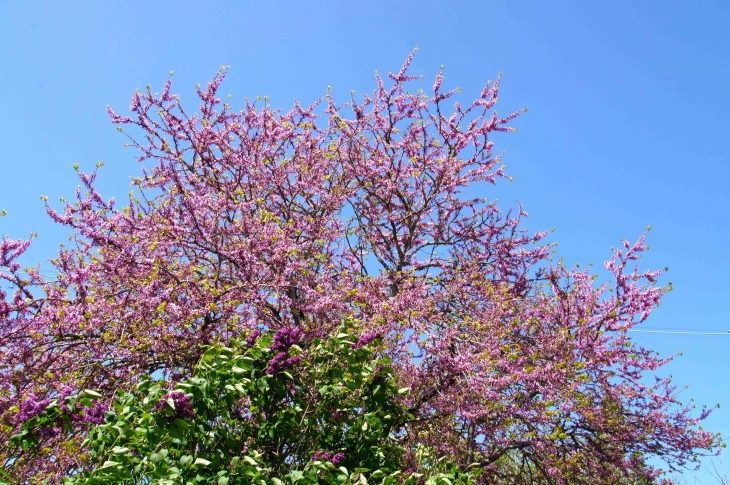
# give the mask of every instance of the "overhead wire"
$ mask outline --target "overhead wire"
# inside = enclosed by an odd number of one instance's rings
[[[660,329],[631,329],[627,332],[644,333],[671,334],[699,335],[730,335],[730,330],[724,332],[717,330],[707,331],[703,331],[691,329],[674,329],[670,330]]]

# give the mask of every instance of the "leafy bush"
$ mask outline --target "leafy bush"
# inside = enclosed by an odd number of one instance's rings
[[[43,409],[27,417],[12,442],[23,449],[39,447],[49,432],[73,434],[81,429],[86,437],[80,447],[87,455],[65,480],[65,484],[90,485],[133,483],[183,484],[246,484],[253,483],[294,484],[403,483],[407,484],[469,482],[472,475],[460,473],[453,465],[428,460],[428,453],[422,453],[421,474],[401,467],[405,451],[400,442],[408,432],[407,423],[412,418],[403,398],[410,390],[397,388],[388,357],[377,352],[374,334],[358,335],[342,328],[340,333],[327,339],[308,339],[297,329],[288,328],[229,342],[229,346],[213,345],[207,347],[192,377],[176,383],[147,377],[128,391],[119,391],[108,400],[94,391],[84,391],[42,404]]]

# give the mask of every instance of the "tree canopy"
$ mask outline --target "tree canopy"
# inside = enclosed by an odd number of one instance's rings
[[[25,421],[72,391],[90,390],[104,396],[146,389],[141,376],[161,375],[170,383],[188,382],[209,348],[249,337],[253,331],[296,331],[309,341],[329,338],[347,319],[363,332],[378,336],[380,349],[392,364],[394,384],[411,392],[399,397],[410,416],[399,442],[410,464],[416,450],[425,449],[463,470],[480,469],[479,483],[580,483],[653,482],[661,473],[646,460],[659,457],[672,471],[694,462],[699,454],[717,451],[720,438],[697,427],[708,414],[680,404],[669,378],[647,384],[647,378],[667,360],[633,343],[626,331],[646,319],[668,289],[655,283],[662,271],[640,271],[634,263],[646,249],[643,236],[634,244],[624,242],[605,265],[613,282],[598,285],[592,273],[551,261],[545,232],[528,233],[522,226],[525,210],[501,210],[493,200],[465,196],[508,177],[490,139],[495,132],[509,132],[517,113],[501,117],[495,109],[500,80],[488,83],[473,104],[447,106],[456,91],[443,91],[440,71],[430,92],[406,90],[417,78],[407,73],[412,55],[399,72],[377,77],[375,92],[339,105],[331,92],[309,108],[296,103],[290,111],[273,110],[267,100],[247,101],[239,112],[217,96],[225,71],[199,90],[199,112],[187,111],[168,81],[159,95],[150,88],[133,94],[130,117],[108,110],[144,166],[124,207],[102,197],[95,187],[96,172],[78,174],[82,183],[74,201],[57,210],[47,204],[49,216],[74,230],[73,244],[63,248],[51,263],[58,276],[49,279],[37,268],[21,268],[18,260],[31,242],[5,239],[0,244],[0,277],[6,282],[0,301],[0,443],[6,443]],[[9,445],[0,445],[0,458],[8,475],[30,482],[68,474],[87,434],[80,430],[75,437],[47,432],[39,446],[19,454]]]

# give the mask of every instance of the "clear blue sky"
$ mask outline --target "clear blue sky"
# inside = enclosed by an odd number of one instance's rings
[[[66,236],[46,218],[39,195],[71,196],[77,184],[71,164],[90,169],[99,159],[107,163],[99,179],[104,195],[122,197],[128,190],[129,176],[138,173],[131,151],[122,149],[123,139],[109,123],[105,108],[108,103],[123,114],[134,88],[150,84],[159,89],[172,69],[177,92],[193,103],[194,84],[207,82],[223,64],[232,66],[222,91],[233,94],[232,104],[242,103],[244,96],[269,95],[274,106],[289,107],[293,97],[307,103],[324,94],[328,84],[343,101],[352,88],[361,93],[372,90],[374,70],[397,70],[414,46],[419,48],[412,72],[425,75],[428,87],[441,64],[446,65],[446,86],[461,86],[464,97],[477,95],[483,83],[502,71],[501,113],[528,106],[529,112],[515,122],[520,132],[495,138],[516,181],[484,192],[508,205],[520,200],[531,214],[526,226],[532,229],[557,229],[551,237],[567,263],[602,263],[622,238],[635,240],[649,224],[651,250],[641,263],[647,268],[671,267],[667,277],[676,287],[645,326],[715,330],[730,330],[730,154],[730,3],[726,0],[559,1],[397,2],[240,2],[133,1],[41,2],[0,0],[0,208],[9,212],[0,222],[0,232],[17,239],[37,230],[39,237],[30,257],[40,261],[52,256]],[[730,336],[635,334],[638,341],[665,354],[684,353],[663,371],[673,374],[678,385],[691,385],[682,395],[699,403],[722,404],[704,426],[730,437]]]

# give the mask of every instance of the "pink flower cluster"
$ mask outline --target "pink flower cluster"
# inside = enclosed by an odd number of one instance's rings
[[[273,339],[271,350],[277,352],[287,352],[292,345],[299,343],[302,336],[302,332],[301,329],[292,327],[287,327],[276,332]]]
[[[256,329],[254,329],[248,337],[247,336],[246,343],[247,347],[253,347],[256,341],[260,336],[261,334],[260,330]]]
[[[379,337],[379,334],[375,332],[369,332],[361,335],[358,340],[352,347],[356,349],[370,344],[374,340]]]
[[[318,450],[313,456],[312,460],[329,461],[334,465],[338,465],[345,457],[345,452],[339,452],[335,454],[331,452],[327,451],[323,452]]]
[[[301,360],[299,356],[295,356],[287,358],[288,355],[287,352],[278,352],[274,357],[269,363],[269,365],[266,371],[266,375],[276,375],[290,368]]]
[[[180,391],[172,391],[163,396],[153,409],[153,412],[161,412],[170,406],[169,399],[174,404],[171,406],[174,412],[170,420],[181,419],[191,419],[197,417],[197,415],[193,410],[191,397]]]
[[[16,419],[18,424],[21,424],[42,414],[44,410],[48,407],[50,400],[48,399],[38,400],[36,396],[31,394],[20,406]]]
[[[96,424],[102,424],[105,418],[104,416],[107,411],[109,407],[108,403],[97,402],[94,406],[90,408],[86,408],[83,418],[85,422]]]

